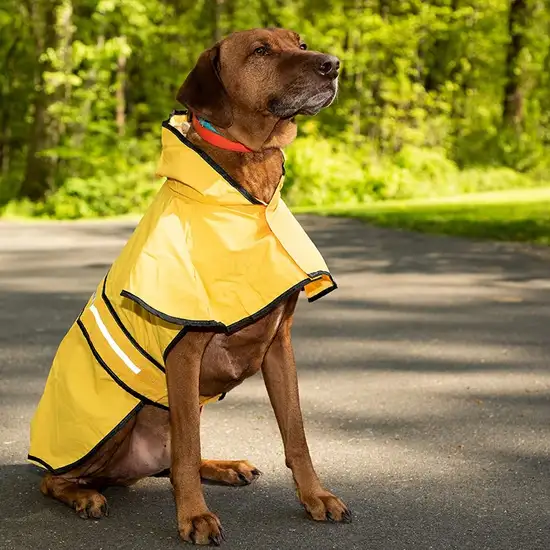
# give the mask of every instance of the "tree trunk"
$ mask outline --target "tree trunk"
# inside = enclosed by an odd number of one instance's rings
[[[449,73],[447,66],[449,59],[449,47],[456,47],[457,41],[460,45],[459,52],[452,50],[450,55],[459,60],[463,49],[462,44],[462,37],[450,36],[448,37],[435,40],[430,50],[436,53],[430,67],[424,67],[424,76],[423,80],[426,91],[439,91],[440,87],[448,80],[454,80],[453,75],[459,70],[455,69]],[[461,6],[459,0],[452,0],[450,8],[453,13],[458,11]]]
[[[126,102],[125,93],[126,71],[126,66],[127,58],[125,53],[121,52],[119,55],[117,62],[116,87],[116,123],[118,134],[119,136],[123,136],[125,132],[126,120]]]
[[[49,146],[48,118],[47,112],[51,99],[46,93],[45,87],[44,72],[49,69],[49,62],[43,59],[43,55],[48,48],[55,47],[56,34],[55,29],[55,14],[57,3],[49,0],[28,2],[30,22],[35,40],[36,59],[41,59],[35,69],[35,76],[36,90],[32,108],[33,120],[30,127],[25,174],[20,191],[20,195],[34,201],[42,199],[53,184],[53,165],[52,160],[39,154]]]
[[[224,0],[214,0],[214,25],[213,34],[214,42],[219,42],[222,38],[223,34],[221,26],[222,13],[223,9]]]
[[[8,115],[9,114],[5,113],[5,124],[3,124],[4,131],[4,135],[2,137],[2,146],[0,152],[0,157],[1,173],[2,177],[7,177],[10,167],[10,152],[11,150],[10,145],[12,134],[12,130],[9,124],[9,120]]]
[[[524,40],[524,33],[528,23],[528,9],[527,0],[511,0],[508,22],[508,29],[510,37],[510,42],[508,46],[506,62],[506,83],[504,91],[503,110],[503,120],[505,124],[519,128],[523,120],[524,114],[524,99],[522,89],[522,72],[519,66],[519,60],[523,46]]]
[[[226,9],[227,17],[226,15],[227,24],[227,28],[228,32],[233,32],[236,28],[235,22],[236,16],[236,0],[226,0]]]
[[[352,117],[353,123],[353,132],[356,137],[361,136],[361,122],[362,104],[364,91],[363,84],[363,78],[364,74],[363,69],[356,66],[354,76],[355,98]],[[358,52],[360,48],[360,36],[355,36],[354,52]]]
[[[268,27],[282,28],[285,26],[280,16],[282,10],[288,3],[292,4],[292,0],[260,0],[260,9],[262,16],[263,26]]]
[[[353,71],[349,76],[350,83],[353,83],[354,94],[351,117],[354,137],[358,139],[362,132],[362,109],[364,89],[363,83],[364,75],[364,69],[360,62],[357,61],[358,55],[362,49],[362,30],[358,29],[352,24],[348,30],[347,37],[348,46],[351,51],[354,60],[353,65]],[[362,11],[365,7],[364,0],[355,0],[349,15],[351,22],[356,17],[360,16]]]
[[[387,103],[382,95],[382,79],[386,71],[385,62],[381,61],[370,69],[376,74],[376,78],[374,78],[370,84],[370,90],[373,101],[379,113],[376,120],[369,125],[368,134],[370,138],[378,144],[378,151],[383,154],[384,153],[385,145],[382,135],[382,122]],[[387,22],[391,11],[391,0],[378,0],[377,5],[374,9],[377,9],[381,19]]]
[[[64,75],[63,84],[58,86],[52,99],[64,105],[69,105],[72,93],[72,86],[68,77],[71,75],[73,69],[72,60],[72,43],[75,30],[73,23],[73,7],[72,0],[60,0],[60,5],[57,11],[56,32],[57,54],[61,64],[56,68]],[[61,111],[51,122],[49,136],[50,146],[60,146],[62,138],[66,133],[66,115]],[[51,162],[54,170],[59,171],[63,161],[57,155],[51,158]]]
[[[12,98],[11,80],[7,78],[1,91],[2,106],[1,113],[2,124],[0,128],[2,133],[0,136],[0,173],[4,178],[8,174],[11,162],[11,144],[12,134],[10,110],[10,102]],[[17,63],[17,46],[20,40],[20,36],[16,36],[12,44],[8,49],[5,55],[1,69],[4,74],[9,75],[13,69],[13,62]],[[20,33],[20,28],[15,30]]]
[[[72,44],[75,28],[72,21],[73,17],[73,9],[72,0],[63,0],[63,7],[59,10],[57,23],[58,45],[59,56],[62,61],[61,71],[66,76],[71,74],[73,69],[72,62]],[[71,101],[72,87],[70,81],[66,79],[58,94],[58,99],[67,104]],[[65,132],[65,123],[63,119],[59,119],[57,126],[57,135],[53,136],[54,143],[58,143],[61,135]]]

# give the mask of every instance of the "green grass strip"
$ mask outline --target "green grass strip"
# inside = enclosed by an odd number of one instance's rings
[[[358,205],[321,207],[317,206],[292,208],[295,213],[307,213],[358,218],[380,226],[401,228],[416,231],[494,240],[527,242],[550,245],[550,188],[538,188],[463,195],[455,197],[424,200],[388,201]]]

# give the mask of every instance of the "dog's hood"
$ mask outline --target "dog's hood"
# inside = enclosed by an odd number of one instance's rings
[[[198,200],[225,205],[248,205],[252,204],[267,206],[264,202],[254,197],[229,175],[206,154],[187,139],[187,133],[190,127],[185,114],[174,114],[162,124],[162,151],[157,170],[157,175],[180,183],[187,188],[196,191]],[[272,201],[278,201],[284,178],[281,178],[278,189]]]
[[[231,333],[258,318],[295,290],[304,289],[309,300],[313,301],[334,289],[336,285],[321,255],[281,198],[282,179],[272,200],[267,205],[249,195],[239,183],[234,181],[202,151],[192,145],[177,126],[185,122],[183,115],[175,115],[163,124],[162,137],[163,146],[158,172],[167,180],[110,272],[108,282],[109,291],[132,300],[151,313],[171,323],[201,327],[214,327]]]

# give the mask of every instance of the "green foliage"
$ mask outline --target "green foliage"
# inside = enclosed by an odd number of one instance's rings
[[[159,181],[153,178],[153,166],[144,165],[130,173],[122,173],[112,176],[101,174],[85,180],[77,177],[69,178],[59,190],[46,197],[44,201],[34,202],[24,199],[13,201],[6,207],[4,213],[8,215],[41,217],[55,219],[74,219],[113,216],[134,213],[138,214],[143,212],[160,187]]]
[[[42,201],[34,202],[24,199],[10,203],[6,209],[6,214],[34,216],[58,219],[72,219],[111,216],[133,213],[142,213],[160,187],[161,181],[155,175],[156,161],[144,161],[145,142],[129,142],[123,141],[109,156],[100,157],[97,151],[93,151],[87,160],[80,159],[84,173],[89,173],[89,177],[69,176],[58,189],[47,194]],[[72,150],[56,150],[57,157],[66,160],[73,154]],[[158,156],[159,146],[148,142],[149,156],[154,157]]]
[[[327,204],[334,203],[336,198],[341,202],[352,203],[362,199],[369,200],[369,190],[365,188],[366,179],[359,156],[352,153],[345,145],[337,144],[314,136],[297,139],[289,149],[287,155],[285,184],[283,188],[287,198],[291,204],[312,205]]]
[[[71,219],[108,216],[143,212],[160,186],[153,176],[154,165],[142,165],[130,173],[122,172],[115,175],[99,174],[95,177],[86,179],[76,178],[69,178],[57,192],[48,197],[43,204],[39,204],[34,214],[59,219]]]
[[[446,157],[442,149],[431,149],[407,146],[391,157],[383,157],[376,155],[368,144],[351,146],[317,137],[297,138],[288,151],[287,174],[285,184],[286,197],[290,204],[302,206],[312,205],[347,204],[351,205],[381,200],[441,197],[469,193],[515,188],[535,187],[542,185],[540,181],[505,167],[472,168],[460,170],[454,162]]]
[[[232,30],[265,26],[283,26],[300,32],[312,49],[337,54],[343,62],[338,101],[311,121],[300,120],[301,136],[288,152],[287,198],[295,204],[359,203],[396,198],[428,197],[483,190],[533,186],[550,178],[550,5],[542,0],[465,0],[70,0],[3,0],[0,4],[0,206],[17,201],[17,208],[39,215],[70,217],[113,214],[142,208],[156,183],[149,175],[158,154],[160,123],[176,105],[173,98],[201,51]]]

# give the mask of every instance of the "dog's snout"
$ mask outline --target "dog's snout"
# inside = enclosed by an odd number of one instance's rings
[[[338,75],[338,71],[340,66],[340,62],[338,58],[334,56],[330,55],[322,55],[319,60],[318,67],[318,72],[323,76],[334,78]]]

